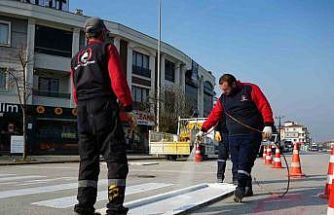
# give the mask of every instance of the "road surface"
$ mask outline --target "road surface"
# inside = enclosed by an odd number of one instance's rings
[[[254,184],[255,196],[245,199],[244,203],[234,203],[231,196],[190,213],[195,215],[242,214],[293,214],[304,215],[325,214],[327,207],[327,201],[316,197],[324,188],[329,158],[329,153],[305,153],[301,156],[303,172],[308,176],[304,179],[291,181],[291,190],[283,200],[267,192],[282,192],[286,185],[286,169],[278,170],[263,165],[263,160],[257,159],[253,175],[259,182],[261,186]],[[34,215],[46,215],[73,214],[72,210],[76,195],[78,163],[66,163],[62,164],[45,164],[4,166],[0,166],[0,215],[19,215],[23,214]],[[150,196],[184,188],[205,182],[215,183],[216,161],[207,161],[196,164],[191,161],[149,161],[130,161],[130,172],[128,180],[128,194],[125,200],[128,202]],[[105,178],[107,174],[106,165],[102,162],[99,187],[99,200],[96,205],[97,209],[104,208],[107,200]],[[227,182],[231,182],[231,165],[229,161],[228,167]]]

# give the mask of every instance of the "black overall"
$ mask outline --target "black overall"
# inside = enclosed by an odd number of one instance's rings
[[[73,82],[76,89],[78,101],[78,117],[77,121],[79,137],[80,168],[79,172],[78,203],[75,207],[75,212],[82,214],[92,214],[95,210],[94,205],[96,201],[97,193],[97,186],[100,169],[99,164],[101,154],[105,160],[108,168],[108,195],[109,201],[107,205],[107,214],[127,214],[127,209],[123,205],[125,194],[126,179],[128,172],[128,167],[124,134],[119,116],[119,109],[116,97],[111,88],[111,81],[108,75],[108,71],[106,57],[106,44],[100,43],[96,43],[87,46],[76,55],[72,60]]]

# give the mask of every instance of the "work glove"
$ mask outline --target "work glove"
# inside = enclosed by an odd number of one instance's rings
[[[265,126],[262,133],[263,137],[263,139],[268,140],[271,138],[272,134],[272,127],[270,126]]]
[[[197,140],[198,139],[200,139],[204,136],[204,132],[203,131],[199,131],[196,135]]]
[[[137,124],[137,119],[136,115],[132,112],[126,112],[127,118],[131,131],[132,131],[136,128]]]

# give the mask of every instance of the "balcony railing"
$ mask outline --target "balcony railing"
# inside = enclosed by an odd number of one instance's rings
[[[57,98],[61,98],[70,99],[71,95],[70,93],[65,93],[55,92],[47,91],[33,90],[33,95],[35,96],[52,97]]]
[[[149,78],[151,78],[151,70],[143,67],[135,66],[137,65],[132,65],[132,69],[134,74],[143,76]]]

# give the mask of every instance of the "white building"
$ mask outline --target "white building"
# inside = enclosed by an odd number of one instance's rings
[[[309,143],[310,141],[310,135],[308,130],[306,126],[302,125],[292,121],[289,121],[285,122],[281,129],[281,140],[285,140],[290,141],[294,143],[303,143],[301,144]]]
[[[75,108],[71,98],[71,82],[69,74],[71,57],[83,47],[86,42],[82,27],[88,17],[83,15],[81,11],[69,12],[69,1],[60,5],[60,1],[32,0],[0,0],[0,103],[4,105],[18,104],[18,98],[14,87],[9,84],[9,78],[4,71],[20,69],[20,63],[17,56],[21,49],[28,55],[29,62],[26,68],[26,81],[33,86],[32,95],[27,102],[38,115],[31,120],[31,133],[38,133],[41,137],[34,137],[33,142],[44,142],[40,139],[50,140],[50,132],[60,144],[67,142],[60,138],[73,136],[75,119],[71,118],[76,113],[71,109]],[[158,40],[121,24],[110,21],[104,21],[113,36],[113,41],[120,54],[123,69],[125,73],[136,104],[146,101],[148,96],[156,94],[157,78],[157,46]],[[161,80],[162,90],[171,87],[180,88],[188,97],[192,98],[196,110],[199,116],[207,115],[212,109],[215,79],[213,75],[195,62],[187,54],[168,44],[162,42],[161,57]],[[141,127],[144,132],[154,124],[154,113],[144,113],[137,113],[143,118]],[[14,115],[2,113],[2,126],[0,122],[0,129],[5,130],[10,120],[14,120],[14,124],[19,124]],[[44,148],[56,148],[58,143],[46,143]],[[69,141],[70,143],[63,147],[64,149],[73,147],[74,142]],[[37,147],[41,148],[42,143]],[[67,112],[71,117],[67,117]]]

